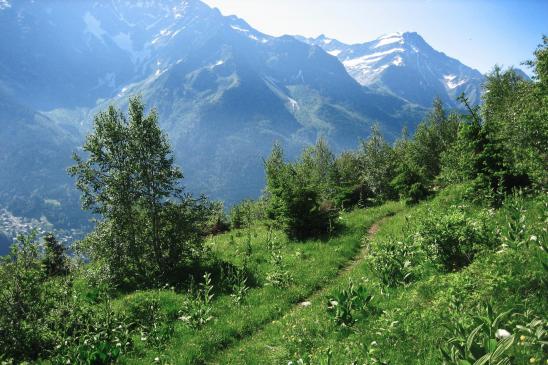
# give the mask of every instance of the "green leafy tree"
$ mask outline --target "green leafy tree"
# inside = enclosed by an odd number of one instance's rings
[[[457,136],[459,125],[459,118],[453,114],[448,115],[444,109],[441,100],[438,98],[434,100],[432,111],[427,116],[424,121],[419,124],[413,138],[409,140],[406,130],[403,137],[396,144],[394,149],[397,161],[395,171],[396,175],[391,184],[401,197],[414,204],[427,196],[432,189],[440,173],[443,153],[451,148]]]
[[[535,60],[528,62],[534,69],[534,81],[524,80],[512,69],[504,71],[497,66],[487,77],[482,108],[472,108],[463,95],[460,99],[469,110],[469,121],[461,126],[457,142],[443,157],[442,179],[449,182],[472,180],[476,190],[482,192],[477,196],[486,196],[494,198],[493,203],[501,203],[503,195],[517,188],[543,188],[548,181],[547,168],[548,115],[548,99],[546,92],[546,78],[547,40],[545,36],[544,42],[535,53]]]
[[[366,140],[362,140],[359,153],[360,163],[360,178],[362,182],[372,194],[374,200],[383,201],[394,197],[395,193],[390,183],[394,176],[395,161],[394,156],[394,151],[381,134],[379,126],[377,124],[373,126],[370,137]]]
[[[318,179],[319,174],[312,172],[316,165],[310,162],[315,160],[305,151],[304,158],[294,164],[286,163],[283,156],[283,150],[279,144],[275,144],[269,158],[265,161],[266,189],[268,200],[267,214],[270,219],[283,228],[289,236],[298,239],[302,239],[328,232],[333,228],[334,216],[336,210],[331,202],[322,198],[322,190],[323,182]]]
[[[360,203],[366,196],[370,195],[365,186],[361,181],[359,172],[360,166],[360,160],[358,155],[354,152],[343,152],[336,158],[333,169],[334,169],[334,194],[333,199],[336,205],[344,209],[352,207]]]
[[[184,238],[191,233],[187,226],[179,232],[175,232],[177,228],[173,226],[173,221],[181,222],[182,217],[194,216],[193,211],[204,213],[208,208],[204,199],[193,200],[189,195],[183,195],[179,181],[183,177],[179,168],[175,166],[170,145],[165,135],[158,126],[157,114],[154,110],[146,116],[141,97],[132,97],[129,102],[128,117],[112,106],[95,116],[93,130],[87,137],[83,147],[87,159],[74,155],[76,164],[69,169],[69,173],[77,178],[77,186],[82,192],[83,207],[103,217],[94,233],[88,236],[81,245],[87,255],[107,265],[116,283],[124,285],[142,285],[171,276],[180,268],[179,262],[175,264],[173,254],[179,261],[181,252],[190,252],[180,246],[186,244],[195,248],[200,245],[200,240],[194,235],[188,240]],[[197,225],[196,232],[203,234],[203,227]],[[192,223],[198,224],[197,219],[191,219]]]
[[[69,272],[68,262],[68,258],[66,254],[66,249],[62,244],[58,242],[54,235],[50,233],[44,237],[45,255],[44,260],[44,265],[48,276],[56,276],[65,275]]]

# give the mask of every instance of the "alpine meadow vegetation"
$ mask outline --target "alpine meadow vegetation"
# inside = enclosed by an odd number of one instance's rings
[[[94,215],[94,229],[72,247],[64,247],[54,236],[20,235],[8,254],[0,259],[0,363],[85,364],[428,364],[473,365],[548,364],[548,242],[548,40],[546,36],[529,63],[534,75],[532,80],[521,78],[514,70],[495,67],[486,79],[482,103],[475,107],[463,94],[460,98],[465,110],[447,110],[440,99],[433,100],[432,109],[412,133],[405,129],[392,144],[375,124],[356,150],[335,154],[323,137],[294,160],[287,159],[281,144],[275,144],[264,162],[265,184],[263,195],[256,200],[245,200],[225,210],[223,203],[187,193],[168,138],[159,125],[157,111],[147,109],[140,96],[129,97],[127,114],[113,105],[97,114],[84,144],[68,171],[81,193],[82,207]]]

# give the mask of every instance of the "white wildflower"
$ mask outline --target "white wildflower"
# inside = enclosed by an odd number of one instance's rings
[[[498,329],[495,334],[495,337],[500,340],[511,336],[511,335],[507,330],[503,329]]]

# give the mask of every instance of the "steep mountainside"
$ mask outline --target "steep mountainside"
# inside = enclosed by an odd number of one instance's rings
[[[388,34],[372,41],[360,44],[349,45],[323,36],[316,38],[308,38],[298,37],[303,41],[321,47],[329,53],[339,58],[349,73],[361,84],[377,91],[394,95],[416,104],[427,107],[431,104],[434,97],[439,96],[445,104],[454,107],[460,106],[456,99],[463,91],[473,103],[480,103],[481,87],[484,77],[480,72],[465,65],[441,52],[434,50],[419,34],[412,32]]]
[[[31,191],[41,200],[49,200],[50,191],[64,190],[67,196],[73,196],[74,191],[66,187],[65,169],[70,162],[70,152],[80,145],[94,113],[112,103],[125,107],[130,94],[141,93],[148,105],[157,107],[162,126],[168,133],[173,144],[178,163],[182,165],[188,188],[231,203],[249,196],[257,196],[263,184],[262,159],[267,156],[274,141],[281,141],[291,158],[321,135],[326,136],[336,152],[355,147],[360,137],[367,137],[373,122],[378,121],[383,131],[392,139],[404,124],[414,126],[426,109],[409,104],[401,98],[376,92],[362,86],[353,79],[338,60],[321,49],[290,37],[271,37],[252,28],[244,21],[234,16],[227,17],[197,0],[152,0],[129,2],[124,0],[67,2],[61,1],[40,2],[20,0],[0,9],[0,30],[4,36],[0,42],[0,91],[11,101],[2,106],[2,123],[11,123],[13,105],[25,105],[36,114],[28,114],[24,120],[43,126],[47,131],[38,135],[23,131],[9,132],[12,144],[22,146],[27,143],[38,149],[46,138],[64,145],[48,153],[44,149],[31,155],[33,149],[15,148],[5,150],[1,164],[22,163],[8,175],[0,177],[3,194],[28,197]],[[33,158],[41,158],[40,168],[29,163]],[[16,181],[28,181],[28,188],[22,189]],[[38,205],[32,204],[38,214],[44,211]]]
[[[73,183],[64,172],[70,162],[71,154],[78,141],[77,137],[56,125],[53,121],[44,115],[20,104],[0,92],[0,151],[0,207],[6,208],[16,215],[39,219],[46,211],[49,219],[56,222],[58,226],[66,227],[71,225],[71,221],[76,218],[81,222],[85,222],[86,216],[79,210],[79,197],[74,190]]]

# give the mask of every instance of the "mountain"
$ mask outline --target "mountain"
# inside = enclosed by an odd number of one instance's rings
[[[396,96],[414,104],[426,107],[431,105],[433,98],[439,96],[446,105],[457,108],[460,106],[456,99],[463,92],[467,95],[472,103],[476,104],[480,102],[482,84],[485,78],[481,73],[434,49],[418,34],[414,32],[388,34],[367,43],[349,45],[322,35],[316,38],[297,37],[303,41],[320,47],[330,54],[339,58],[351,76],[362,85],[378,92]]]
[[[394,138],[405,124],[413,126],[427,110],[413,105],[399,97],[379,93],[356,82],[337,59],[319,47],[302,42],[290,36],[274,37],[259,32],[235,16],[226,16],[197,0],[85,1],[69,2],[20,0],[6,4],[0,12],[0,91],[7,101],[1,105],[1,123],[9,125],[1,138],[10,139],[10,148],[3,149],[0,169],[10,168],[10,175],[2,174],[0,184],[4,198],[0,198],[0,205],[9,205],[12,210],[43,214],[57,224],[66,220],[55,216],[42,202],[71,201],[76,195],[65,172],[72,151],[80,146],[94,114],[112,103],[124,108],[130,95],[142,94],[147,104],[157,108],[162,128],[169,134],[178,163],[182,165],[188,189],[231,203],[259,194],[264,182],[262,162],[269,152],[274,141],[281,141],[291,159],[320,136],[326,136],[336,152],[355,147],[360,138],[367,136],[373,123],[378,121],[388,138]],[[22,108],[28,111],[16,124],[12,118]],[[10,200],[10,196],[25,197],[17,206]]]
[[[482,74],[433,49],[416,33],[395,34],[359,45],[347,45],[324,36],[315,39],[287,36],[275,37],[259,32],[237,16],[225,16],[198,0],[73,1],[1,1],[0,17],[0,123],[3,127],[0,136],[4,142],[0,154],[0,179],[0,206],[19,216],[43,217],[58,226],[82,225],[88,217],[78,211],[78,195],[65,171],[71,163],[70,154],[81,146],[94,114],[112,104],[125,108],[130,95],[141,94],[147,104],[157,109],[161,126],[169,135],[178,165],[182,165],[187,189],[231,204],[246,197],[258,197],[264,182],[262,162],[276,140],[281,142],[290,158],[295,158],[304,147],[324,136],[336,152],[356,147],[360,138],[367,137],[373,123],[378,122],[387,137],[393,141],[405,124],[412,129],[430,107],[433,97],[440,95],[447,105],[455,106],[454,98],[463,90],[478,102]]]

